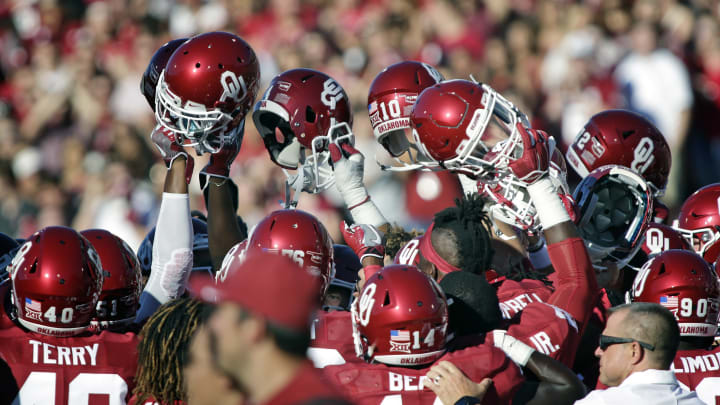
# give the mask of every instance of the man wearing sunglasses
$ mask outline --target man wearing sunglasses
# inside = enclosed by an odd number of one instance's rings
[[[635,302],[614,307],[609,310],[606,326],[602,333],[595,354],[599,359],[599,381],[611,388],[594,391],[575,404],[587,405],[594,404],[617,404],[626,403],[635,405],[648,404],[678,404],[682,405],[703,404],[694,392],[689,392],[682,389],[670,368],[678,347],[680,335],[676,320],[671,312],[659,304],[642,302]]]

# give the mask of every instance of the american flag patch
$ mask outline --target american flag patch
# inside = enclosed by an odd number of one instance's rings
[[[410,340],[410,336],[409,331],[405,330],[391,330],[390,335],[390,340],[393,341],[408,341]]]
[[[39,301],[33,300],[29,298],[25,298],[25,308],[32,311],[41,312],[41,302]]]
[[[377,109],[377,103],[378,102],[374,101],[368,106],[369,114],[370,115],[372,115]]]
[[[661,296],[659,301],[660,305],[661,305],[667,308],[673,308],[673,309],[678,307],[678,297],[676,296]]]

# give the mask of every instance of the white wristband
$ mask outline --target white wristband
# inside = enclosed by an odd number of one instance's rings
[[[536,182],[527,186],[528,192],[538,213],[542,227],[546,229],[563,222],[570,221],[570,217],[550,178],[547,175]]]
[[[350,209],[354,224],[367,224],[375,226],[377,228],[387,223],[388,223],[373,201],[368,198],[365,202]]]
[[[535,349],[507,334],[507,331],[503,330],[493,330],[493,340],[495,347],[499,348],[515,363],[522,367],[526,365]]]

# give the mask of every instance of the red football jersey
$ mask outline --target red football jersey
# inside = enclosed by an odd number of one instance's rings
[[[520,281],[505,280],[500,283],[497,289],[497,294],[503,316],[506,319],[510,319],[516,314],[521,311],[531,302],[546,302],[553,292],[552,288],[539,280],[525,279]]]
[[[572,367],[577,347],[580,337],[577,324],[573,317],[565,311],[557,307],[541,302],[531,302],[522,311],[509,320],[507,329],[508,334],[554,359],[560,361],[568,367]],[[492,334],[487,334],[488,341],[492,341]]]
[[[335,311],[331,312],[320,312],[314,321],[311,326],[311,342],[307,354],[317,368],[322,368],[328,365],[332,365],[343,364],[350,361],[363,361],[356,356],[353,342],[352,329],[351,313],[347,311]]]
[[[678,351],[673,362],[672,368],[679,382],[690,390],[696,391],[699,398],[704,402],[708,404],[720,404],[720,347],[716,347],[709,350],[704,349],[694,350],[686,350]]]
[[[31,332],[27,332],[18,327],[0,331],[0,356],[8,365],[13,375],[19,390],[17,396],[21,403],[54,404],[58,405],[103,403],[112,405],[127,403],[134,385],[134,377],[137,365],[137,349],[138,337],[134,334],[119,334],[108,332],[63,338],[47,336]]]
[[[419,369],[389,366],[377,363],[348,363],[343,365],[328,366],[324,370],[326,377],[349,397],[358,405],[410,405],[443,405],[430,389],[425,387],[426,374],[429,370],[430,366]],[[483,344],[443,355],[437,362],[448,361],[457,366],[473,381],[479,381],[487,377],[493,378],[493,383],[482,404],[510,404],[515,393],[524,381],[519,369],[502,351],[488,344]]]

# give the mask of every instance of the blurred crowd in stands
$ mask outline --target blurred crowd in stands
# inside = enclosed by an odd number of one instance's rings
[[[306,67],[323,71],[338,80],[350,96],[358,147],[366,156],[366,182],[375,202],[388,218],[398,219],[404,227],[424,226],[441,206],[428,208],[425,202],[455,195],[459,189],[448,177],[431,175],[406,182],[408,175],[381,172],[373,155],[384,152],[374,140],[367,112],[367,91],[372,80],[384,67],[402,60],[419,60],[437,67],[448,78],[467,78],[469,74],[505,95],[531,117],[533,126],[551,133],[565,149],[592,114],[608,108],[623,107],[645,114],[664,133],[672,149],[673,171],[665,200],[674,212],[689,193],[720,178],[720,0],[602,0],[580,1],[540,0],[267,0],[4,0],[0,6],[0,231],[20,238],[48,225],[67,225],[76,229],[107,228],[136,248],[155,221],[166,168],[148,139],[155,120],[139,89],[140,78],[153,52],[166,41],[216,29],[238,33],[258,54],[262,75],[261,92],[275,75],[289,68]],[[252,122],[247,123],[241,152],[231,172],[239,188],[239,213],[251,225],[278,207],[283,196],[285,175],[268,158]],[[338,241],[343,202],[330,196],[303,194],[303,209],[316,215]],[[191,185],[192,209],[206,209],[196,176]],[[208,156],[196,157],[196,167],[203,167]]]

